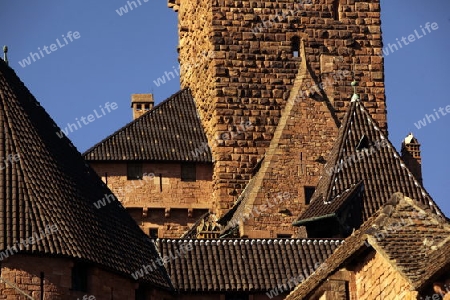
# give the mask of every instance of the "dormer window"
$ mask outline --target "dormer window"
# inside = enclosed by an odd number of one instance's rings
[[[357,145],[356,146],[356,150],[361,151],[365,149],[369,149],[370,145],[370,142],[367,136],[364,134],[361,138]]]

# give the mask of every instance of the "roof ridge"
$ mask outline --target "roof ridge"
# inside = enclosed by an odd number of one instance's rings
[[[159,242],[162,255],[167,256],[179,253],[178,259],[169,260],[167,268],[170,273],[172,281],[178,292],[242,292],[269,291],[275,288],[280,282],[287,282],[290,278],[302,276],[302,280],[312,274],[333,251],[341,246],[345,242],[341,240],[332,240],[322,241],[318,240],[263,239],[234,239],[192,240],[186,241],[169,239]],[[211,270],[207,277],[194,270]],[[267,270],[263,272],[259,272],[257,277],[251,270],[257,269]],[[183,255],[183,249],[189,249],[189,254]],[[193,274],[187,281],[186,274]],[[211,268],[211,262],[214,262],[216,267]],[[235,268],[229,268],[230,263]]]
[[[438,206],[434,201],[431,196],[425,188],[422,183],[419,182],[409,168],[408,168],[403,160],[401,155],[389,139],[383,132],[377,123],[372,117],[365,106],[359,101],[355,102],[359,105],[359,107],[365,114],[373,124],[374,128],[378,131],[382,139],[389,144],[388,148],[392,149],[394,152],[394,158],[399,161],[401,165],[408,174],[408,177],[413,178],[414,184],[420,189],[422,194],[426,194],[431,200],[435,204],[433,205],[437,211],[439,216],[445,216]],[[407,197],[411,200],[412,198]]]
[[[208,145],[208,140],[193,97],[190,89],[186,88],[174,94],[140,117],[132,121],[110,135],[86,151],[83,158],[88,161],[159,161],[205,163],[212,163],[212,153]]]
[[[377,216],[372,220],[370,228],[364,232],[371,246],[382,254],[386,259],[412,286],[417,287],[423,278],[418,280],[412,277],[410,271],[406,270],[396,258],[391,255],[387,249],[383,238],[380,242],[375,236],[372,228],[376,228],[376,232],[387,232],[387,235],[390,235],[389,230],[394,229],[394,236],[402,227],[421,226],[415,222],[404,223],[403,216],[395,216],[394,213],[401,213],[402,207],[407,206],[412,208],[420,213],[417,215],[408,213],[408,218],[417,218],[421,220],[425,220],[427,227],[430,227],[430,220],[436,227],[440,227],[447,232],[447,236],[437,244],[432,243],[428,246],[423,240],[423,245],[427,247],[430,246],[431,252],[438,250],[450,241],[450,223],[444,222],[420,203],[410,198],[399,192],[393,194],[389,201],[382,206],[379,211]],[[428,255],[422,259],[418,260],[417,267],[425,268],[429,268],[432,254]],[[401,223],[394,222],[400,218],[402,220]],[[435,229],[429,228],[437,233]],[[388,222],[393,220],[394,223]],[[442,238],[440,231],[439,236]]]
[[[386,219],[385,215],[388,213],[392,214],[397,211],[402,203],[425,212],[427,216],[436,220],[436,215],[425,210],[421,206],[420,202],[410,198],[399,192],[392,195],[389,200],[382,205],[371,217],[364,222],[362,226],[345,239],[344,243],[333,252],[323,263],[326,267],[313,274],[300,284],[290,293],[286,299],[291,300],[303,299],[317,288],[335,270],[339,268],[363,247],[367,249],[372,246],[374,250],[380,252],[391,265],[396,264],[394,267],[402,274],[413,287],[414,283],[404,271],[403,269],[398,268],[398,262],[388,253],[383,249],[387,246],[378,243],[376,239],[371,238],[371,228],[379,222]],[[425,265],[430,266],[426,262],[434,259],[430,256],[429,260],[424,261]],[[395,237],[390,237],[391,238],[382,240],[391,240]],[[445,226],[450,226],[447,221]],[[401,237],[399,239],[403,240],[405,238]],[[366,242],[372,240],[370,244]],[[417,264],[414,260],[413,264]],[[418,226],[415,222],[414,225]],[[393,208],[388,207],[393,206]]]
[[[348,128],[350,125],[348,121],[351,119],[356,105],[359,101],[357,100],[358,101],[354,101],[350,102],[350,106],[341,124],[342,124],[340,129],[342,133],[342,139],[340,134],[338,134],[337,141],[339,141],[339,144],[337,154],[337,158],[339,158],[341,152],[344,147],[344,142],[348,135]],[[322,196],[324,197],[323,201],[327,201],[328,203],[328,200],[332,191],[332,189],[331,191],[332,185],[330,185],[326,191],[326,194]],[[331,178],[330,177],[330,182],[333,182],[337,174],[333,172],[333,174]],[[327,169],[328,161],[325,165],[323,170]]]
[[[177,242],[182,241],[186,242],[219,241],[228,241],[226,242],[233,241],[264,241],[274,240],[281,241],[279,240],[286,241],[336,241],[340,242],[345,240],[345,238],[302,238],[298,237],[300,238],[203,238],[199,239],[191,238],[159,238],[155,240],[160,242],[167,241],[173,241]]]

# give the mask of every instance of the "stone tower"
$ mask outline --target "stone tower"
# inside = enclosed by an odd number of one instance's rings
[[[213,203],[219,214],[229,209],[248,182],[270,144],[288,99],[296,77],[305,65],[312,80],[304,88],[304,97],[325,102],[332,115],[336,117],[336,128],[345,111],[353,91],[349,83],[354,79],[360,82],[358,90],[362,100],[382,130],[387,131],[379,0],[364,1],[344,0],[246,0],[239,1],[218,0],[169,0],[169,6],[178,12],[179,46],[179,59],[181,67],[181,86],[191,88],[205,128],[215,162]],[[335,136],[328,136],[329,141],[325,143],[310,137],[308,142],[313,151],[302,152],[294,164],[309,166],[311,178],[300,184],[306,186],[315,186],[322,167],[321,158],[327,156]],[[309,120],[308,126],[314,126],[314,120]],[[314,135],[322,139],[320,130]],[[310,118],[314,118],[321,114],[313,113]],[[300,44],[304,47],[303,55],[300,50]],[[306,112],[303,118],[309,118]]]

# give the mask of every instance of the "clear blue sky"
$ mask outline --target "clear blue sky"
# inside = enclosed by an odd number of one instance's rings
[[[36,1],[5,1],[0,11],[0,45],[9,45],[9,60],[12,67],[61,128],[81,117],[86,117],[96,109],[102,117],[68,134],[81,153],[131,120],[130,97],[132,93],[153,93],[157,103],[179,90],[178,77],[159,87],[152,82],[177,65],[177,14],[167,7],[167,0],[141,0],[142,5],[120,16],[115,11],[125,5],[125,0],[94,1],[56,0]],[[450,81],[450,62],[448,52],[450,48],[450,0],[382,0],[382,19],[383,39],[385,46],[420,30],[427,22],[438,23],[438,29],[385,57],[386,90],[390,139],[398,149],[403,138],[411,131],[416,135],[422,144],[422,152],[424,185],[446,214],[450,217],[450,204],[448,198],[450,191],[450,116],[444,116],[418,130],[414,124],[441,107],[445,108],[450,102],[446,88]],[[18,63],[40,48],[55,44],[56,51],[47,54],[24,68]],[[99,110],[108,102],[117,102],[118,108],[104,115]],[[78,31],[80,36],[71,42],[67,38],[68,31]],[[57,38],[63,47],[57,45]],[[66,45],[62,36],[66,36]]]

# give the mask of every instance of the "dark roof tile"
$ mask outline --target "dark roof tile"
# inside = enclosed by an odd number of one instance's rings
[[[427,206],[436,214],[443,216],[441,211],[423,187],[414,177],[407,167],[394,147],[384,135],[363,105],[360,101],[353,101],[343,121],[339,134],[312,199],[311,205],[302,213],[294,224],[304,223],[311,219],[321,217],[326,213],[332,212],[325,205],[338,201],[334,206],[338,210],[343,203],[339,203],[339,196],[356,184],[360,182],[364,183],[364,190],[362,198],[362,217],[364,222],[374,214],[390,197],[394,192],[400,192]],[[356,146],[365,144],[369,146],[358,150]]]
[[[169,261],[167,268],[176,289],[180,292],[199,292],[206,291],[211,292],[268,291],[282,284],[287,284],[290,279],[302,275],[306,278],[342,243],[341,239],[231,239],[204,240],[170,239],[161,239],[156,241],[162,256],[168,256],[172,253],[180,252],[182,245],[187,249],[191,246],[192,250],[183,255]]]
[[[395,193],[383,206],[356,231],[350,236],[345,241],[324,263],[324,267],[313,274],[296,288],[285,300],[299,300],[304,299],[324,282],[328,276],[348,261],[354,259],[358,254],[360,249],[367,249],[370,244],[376,251],[381,253],[410,284],[413,290],[420,290],[426,286],[434,276],[446,268],[450,268],[450,223],[432,212],[429,206],[424,205],[399,193]]]
[[[98,265],[129,277],[139,268],[158,258],[158,253],[153,242],[148,239],[118,201],[114,201],[98,210],[94,205],[97,201],[112,193],[91,168],[86,163],[67,137],[58,138],[57,134],[60,130],[44,109],[11,69],[0,59],[0,158],[13,153],[19,155],[20,160],[5,168],[0,168],[0,210],[2,214],[0,221],[0,251],[13,246],[15,242],[45,230],[46,225],[54,225],[58,228],[57,232],[38,241],[33,245],[21,249],[20,253],[76,258]],[[170,289],[171,285],[164,268],[160,268],[142,279],[159,286]]]
[[[342,194],[338,195],[330,202],[328,202],[320,196],[313,201],[308,208],[302,215],[302,219],[295,224],[297,225],[302,225],[303,223],[321,219],[325,217],[334,216],[338,213],[340,209],[344,207],[348,203],[356,198],[360,198],[364,190],[364,186],[362,182],[354,185],[342,192]]]
[[[198,162],[212,162],[212,158],[207,138],[205,134],[191,93],[189,89],[183,89],[162,102],[151,110],[128,124],[86,151],[83,155],[87,161],[175,161]]]

